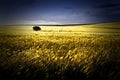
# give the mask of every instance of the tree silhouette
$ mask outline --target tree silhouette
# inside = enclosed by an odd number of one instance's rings
[[[33,27],[33,30],[36,31],[40,31],[42,29],[37,25]]]

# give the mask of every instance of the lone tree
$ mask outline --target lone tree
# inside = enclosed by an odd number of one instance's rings
[[[33,30],[36,31],[40,31],[42,29],[37,25],[35,26],[33,26]]]

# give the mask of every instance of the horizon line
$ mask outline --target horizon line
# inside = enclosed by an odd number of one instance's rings
[[[81,24],[77,23],[79,24],[0,24],[0,26],[37,26],[35,25],[40,26],[71,26],[84,25],[90,25],[97,24],[110,23],[119,23],[117,22],[102,22],[100,23],[91,23]],[[120,21],[119,20],[119,22],[120,22]]]

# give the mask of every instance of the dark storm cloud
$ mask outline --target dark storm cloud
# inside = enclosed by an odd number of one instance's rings
[[[51,23],[49,22],[56,23],[66,24],[71,23],[95,23],[111,21],[120,21],[120,0],[0,0],[0,24],[9,24],[20,23],[24,24],[35,23],[40,23],[44,22]]]
[[[30,6],[34,4],[35,0],[0,0],[0,23],[7,23],[5,24],[10,23],[15,20],[12,20],[16,17],[19,17],[20,16],[23,20],[25,16],[23,16],[17,15],[21,9],[23,9]]]
[[[106,8],[111,8],[116,7],[120,7],[120,3],[113,3],[115,4],[112,3],[110,4],[105,4],[97,6],[96,8],[103,8],[101,9]]]
[[[87,11],[86,13],[90,15],[90,16],[94,18],[99,18],[97,20],[101,21],[102,22],[109,22],[116,21],[120,21],[120,1],[114,0],[113,2],[112,0],[105,3],[101,3],[97,4],[96,5],[92,7],[92,9]]]
[[[0,0],[0,5],[5,6],[20,6],[33,4],[36,0]]]
[[[0,12],[4,14],[5,12],[5,14],[8,13],[8,15],[12,13],[17,13],[15,12],[21,8],[24,8],[28,6],[32,6],[30,5],[34,4],[35,0],[0,0]]]

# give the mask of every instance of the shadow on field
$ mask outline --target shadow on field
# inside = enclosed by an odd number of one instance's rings
[[[40,67],[35,65],[25,64],[23,65],[22,63],[22,66],[18,66],[21,64],[16,63],[15,64],[5,68],[3,67],[0,68],[0,79],[7,80],[36,80],[40,79],[41,80],[45,80],[45,71],[41,68]]]
[[[88,80],[120,80],[120,69],[119,71],[120,67],[120,62],[117,62],[109,61],[103,64],[101,64],[93,65],[93,67],[89,75],[88,76]]]
[[[92,68],[88,74],[85,73],[79,68],[74,69],[73,67],[69,66],[66,70],[62,71],[59,71],[59,66],[57,69],[56,66],[54,66],[50,65],[45,68],[43,67],[37,66],[39,65],[35,65],[28,63],[16,63],[10,66],[6,66],[0,67],[0,79],[5,80],[120,80],[120,63],[118,62],[114,62],[111,61],[107,62],[103,64],[92,65],[94,66]]]
[[[48,69],[47,71],[43,68],[36,65],[24,64],[24,67],[18,66],[21,64],[15,63],[15,64],[10,66],[4,67],[0,67],[0,79],[5,80],[69,80],[67,79],[72,80],[80,79],[85,80],[86,78],[85,74],[80,71],[79,69],[74,70],[72,69],[74,68],[70,67],[63,72],[58,72],[59,68],[57,69],[53,67],[49,66],[48,65]]]

